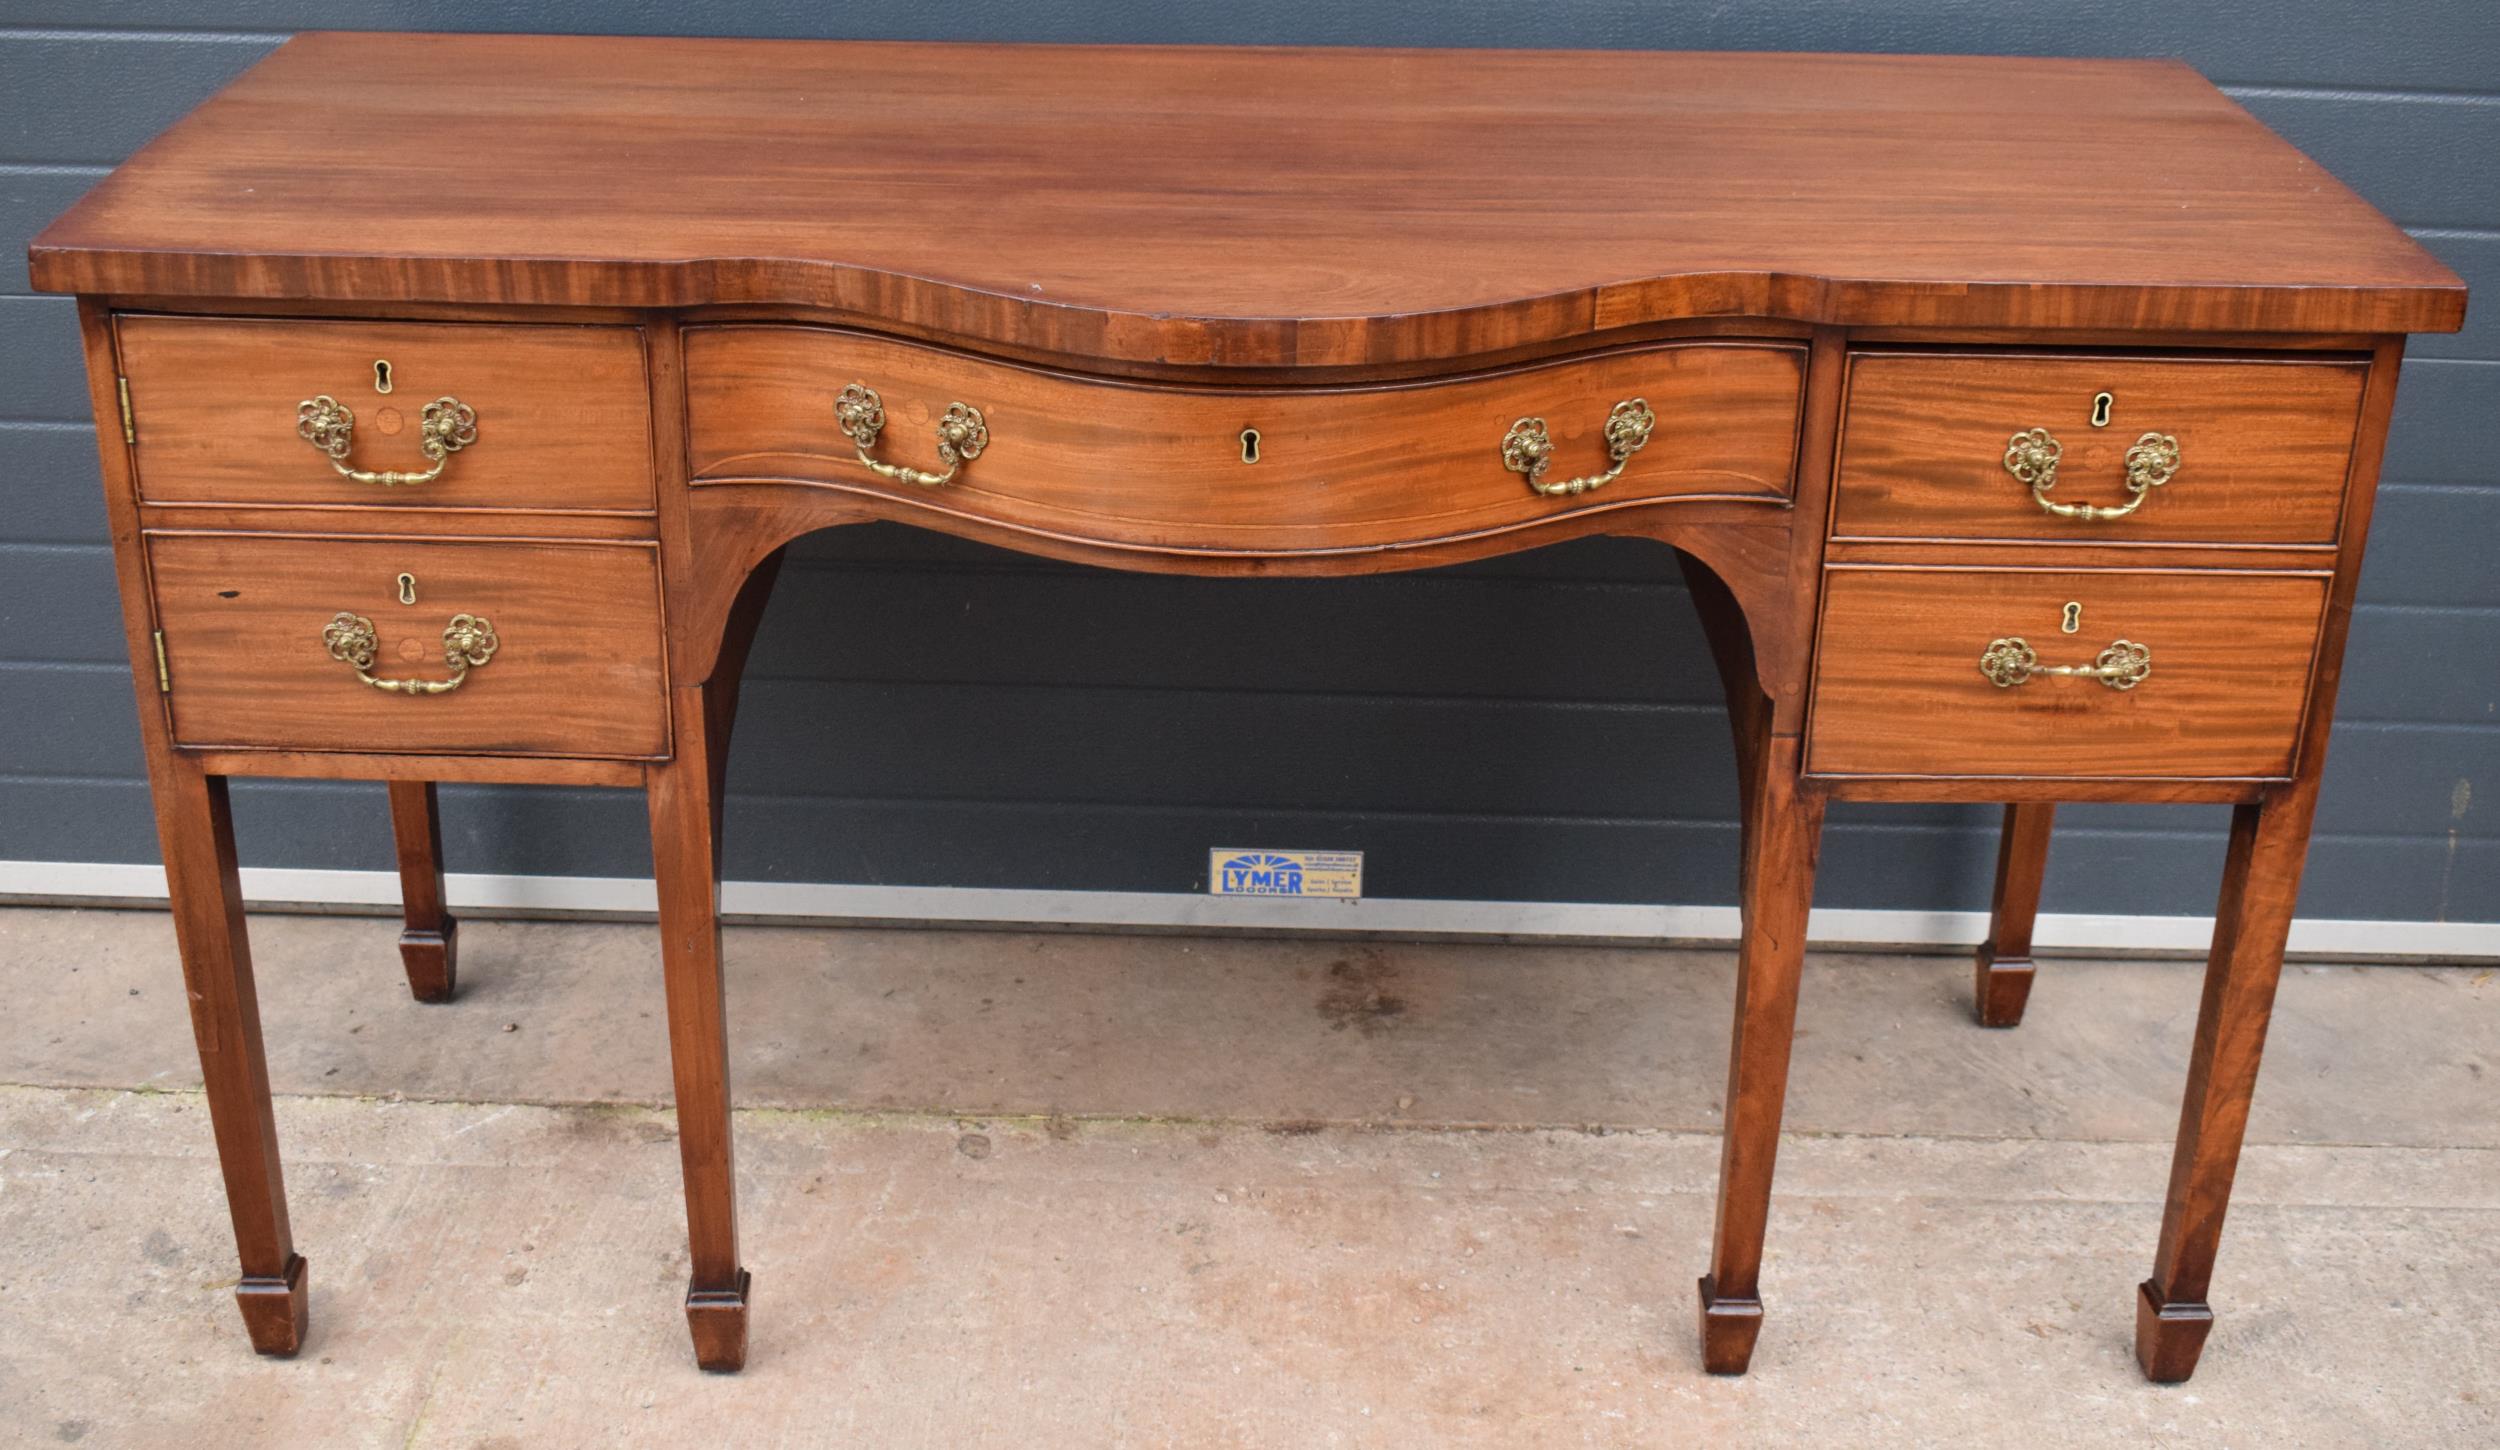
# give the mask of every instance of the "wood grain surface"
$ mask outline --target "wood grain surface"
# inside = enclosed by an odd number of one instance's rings
[[[514,36],[319,34],[298,37],[154,142],[34,241],[29,270],[38,289],[132,295],[647,306],[766,304],[824,308],[909,332],[1071,357],[1220,367],[1353,366],[1483,355],[1668,319],[1749,315],[1852,325],[2368,332],[2456,329],[2465,297],[2455,274],[2190,70],[2173,62],[1769,54],[847,44]]]
[[[640,332],[632,328],[280,320],[127,315],[115,319],[120,365],[130,384],[139,493],[148,504],[352,505],[376,508],[549,509],[646,513],[653,509],[648,391]],[[351,468],[419,472],[430,466],[419,450],[420,410],[441,396],[452,395],[476,411],[476,440],[451,454],[439,478],[389,488],[343,478],[296,429],[298,404],[329,394],[355,413]],[[375,387],[375,362],[389,361],[392,390],[383,395]]]
[[[1852,357],[1833,533],[1838,537],[2005,539],[2091,544],[2146,542],[2330,545],[2334,543],[2357,430],[2366,359],[2042,355],[2018,352],[1864,353]],[[2111,507],[2127,504],[2124,454],[2147,431],[2174,437],[2181,448],[2178,472],[2125,518],[2090,520],[2055,517],[2003,465],[2012,434],[2042,427],[2063,447],[2051,500]],[[2090,422],[2096,395],[2112,398],[2105,427]]]
[[[2328,583],[2321,575],[2136,571],[1835,569],[1826,584],[1807,729],[1806,770],[1819,775],[2282,778],[2293,770]],[[2045,665],[2084,665],[2120,637],[2151,648],[2151,675],[2131,690],[2118,691],[2084,678],[2037,677],[2020,686],[1997,687],[1977,667],[1982,653],[2000,637],[2022,637]],[[2082,604],[2077,633],[2062,633],[2063,605]]]
[[[1307,550],[1421,542],[1651,498],[1785,499],[1794,462],[1806,349],[1797,344],[1703,341],[1638,348],[1456,381],[1351,389],[1197,389],[1127,384],[976,359],[955,352],[822,327],[692,327],[685,331],[688,447],[695,481],[788,478],[884,495],[918,507],[1100,541],[1179,549]],[[927,470],[940,469],[933,426],[955,400],[979,408],[991,433],[988,448],[942,488],[887,481],[865,467],[835,421],[834,396],[854,380],[877,389],[889,417],[873,456]],[[1653,436],[1614,482],[1576,497],[1541,497],[1502,462],[1502,438],[1522,416],[1544,417],[1556,447],[1550,480],[1599,473],[1609,461],[1601,430],[1616,402],[1644,398],[1659,419]],[[1258,431],[1258,461],[1244,461],[1243,430]]]
[[[349,540],[259,535],[151,533],[145,543],[169,666],[173,742],[184,747],[262,746],[296,750],[653,757],[668,750],[656,549],[637,544]],[[414,697],[373,689],[323,646],[324,627],[342,610],[371,619],[380,638],[377,677],[440,679],[447,675],[440,634],[455,613],[482,615],[494,625],[501,647],[454,692]],[[415,575],[417,604],[400,605],[395,584],[401,571]]]
[[[2160,1245],[2140,1298],[2139,1359],[2153,1379],[2186,1378],[2212,1319],[2207,1286],[2307,840],[2402,339],[2461,322],[2457,278],[2195,75],[2171,63],[1889,57],[836,45],[493,36],[308,36],[293,42],[107,179],[31,248],[36,285],[78,292],[133,677],[254,1345],[292,1354],[308,1321],[275,1148],[224,776],[389,778],[417,995],[447,996],[455,980],[433,780],[642,783],[649,800],[689,1233],[687,1319],[704,1368],[744,1363],[750,1282],[739,1252],[718,912],[720,809],[740,675],[785,543],[809,530],[891,518],[1069,560],[1208,574],[1354,573],[1453,561],[1591,533],[1643,534],[1678,546],[1729,698],[1741,781],[1744,926],[1716,1230],[1700,1302],[1706,1368],[1743,1372],[1763,1323],[1761,1269],[1822,810],[1833,797],[2012,801],[1979,991],[1983,1021],[2017,1017],[2054,800],[2239,801]],[[414,410],[447,393],[477,409],[480,439],[433,483],[387,491],[341,479],[294,432],[295,403],[325,392],[358,409],[357,466],[416,469]],[[2001,467],[2008,435],[2034,426],[2065,443],[2061,501],[2118,503],[2123,450],[2144,431],[2180,439],[2182,472],[2124,521],[2053,519]],[[883,460],[933,469],[932,423],[957,400],[987,414],[990,447],[939,489],[878,478],[835,428],[833,397],[853,381],[884,393]],[[381,676],[442,678],[441,626],[455,612],[493,619],[502,647],[456,691],[420,698],[371,690],[320,639],[342,610],[378,626]],[[1641,396],[1659,431],[1601,493],[1539,498],[1498,453],[1515,418],[1547,420],[1559,479],[1600,470],[1606,410]],[[2152,674],[2131,691],[2053,675],[2000,689],[1977,666],[1990,640],[2022,635],[2049,665],[2081,665],[2121,636],[2152,648]],[[137,440],[118,434],[125,376]]]

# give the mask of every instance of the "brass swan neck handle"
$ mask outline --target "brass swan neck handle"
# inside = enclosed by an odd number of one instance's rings
[[[342,610],[324,629],[322,639],[331,657],[348,664],[365,684],[386,692],[416,696],[445,694],[462,687],[472,670],[490,663],[501,642],[489,620],[465,613],[453,615],[442,632],[443,653],[450,672],[448,678],[439,680],[383,678],[370,673],[379,653],[378,634],[370,618]]]
[[[1631,457],[1647,444],[1657,424],[1656,415],[1642,397],[1619,401],[1610,412],[1602,429],[1611,465],[1601,473],[1562,480],[1546,480],[1554,446],[1545,419],[1529,416],[1515,421],[1502,440],[1501,453],[1505,468],[1523,475],[1532,491],[1543,497],[1575,496],[1601,487],[1621,476]]]
[[[2153,489],[2169,482],[2181,466],[2181,449],[2176,437],[2152,432],[2143,433],[2124,455],[2124,481],[2130,497],[2123,505],[2099,505],[2054,501],[2047,496],[2056,485],[2063,445],[2043,427],[2012,434],[2003,457],[2003,468],[2031,489],[2032,497],[2042,510],[2058,517],[2101,522],[2125,517],[2140,508]]]
[[[388,487],[427,483],[443,475],[451,454],[477,441],[476,411],[448,394],[422,407],[418,436],[421,453],[432,465],[423,472],[355,469],[347,460],[353,445],[354,411],[326,393],[299,403],[296,432],[324,455],[339,475],[359,483]]]
[[[858,461],[882,477],[914,486],[938,488],[955,480],[965,463],[978,457],[989,444],[989,430],[979,409],[959,401],[950,403],[937,425],[938,457],[946,466],[942,472],[932,472],[882,461],[870,455],[887,420],[880,394],[863,383],[853,382],[842,389],[835,402],[836,425],[853,441]]]
[[[2102,650],[2090,665],[2041,665],[2036,650],[2019,636],[1993,640],[1979,660],[1980,671],[1999,689],[2021,686],[2042,675],[2093,679],[2111,690],[2128,691],[2140,684],[2150,673],[2150,647],[2121,638]]]

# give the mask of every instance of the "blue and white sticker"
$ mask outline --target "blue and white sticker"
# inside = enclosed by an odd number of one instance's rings
[[[1293,897],[1352,900],[1361,898],[1362,852],[1221,848],[1211,851],[1208,891],[1215,895]]]

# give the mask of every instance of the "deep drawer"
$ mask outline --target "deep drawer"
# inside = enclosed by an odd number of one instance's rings
[[[820,326],[730,325],[686,331],[689,448],[696,481],[786,477],[875,493],[1024,528],[1168,548],[1287,550],[1349,548],[1467,534],[1625,502],[1684,497],[1785,498],[1791,485],[1805,353],[1797,344],[1709,340],[1645,346],[1467,377],[1354,388],[1211,389],[1141,384],[1048,371]],[[849,384],[875,391],[882,422],[869,456],[930,475],[945,471],[936,435],[958,402],[980,414],[983,447],[942,484],[884,476],[865,464],[837,409]],[[1504,450],[1521,420],[1538,420],[1551,449],[1539,481],[1551,490],[1605,472],[1616,459],[1606,431],[1612,418],[1637,418],[1636,403],[1652,424],[1615,478],[1590,490],[1538,493]]]
[[[1832,569],[1826,575],[1805,758],[1809,774],[2085,778],[2284,778],[2294,766],[2328,581],[2320,575],[2118,570],[1964,570],[1868,567]],[[2128,683],[2132,650],[2141,646],[2142,676]],[[2109,680],[2055,670],[2109,669]]]
[[[641,333],[626,327],[274,320],[126,315],[116,320],[119,356],[129,392],[138,490],[149,504],[379,505],[415,508],[649,512],[654,500],[648,390]],[[447,419],[440,457],[426,452],[429,417]]]
[[[1835,537],[2326,545],[2336,541],[2366,368],[2360,361],[2331,358],[2080,357],[2009,353],[1874,353],[1852,357],[1833,521]],[[2089,507],[2098,517],[2059,516],[2043,505]]]
[[[180,745],[367,752],[659,757],[668,753],[657,550],[646,544],[366,539],[200,533],[154,533],[145,537],[157,618],[167,657],[173,739]]]

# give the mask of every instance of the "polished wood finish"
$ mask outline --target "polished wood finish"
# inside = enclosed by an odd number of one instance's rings
[[[1974,1008],[1980,1026],[2013,1027],[2021,1022],[2037,969],[2031,955],[2033,931],[2040,901],[2056,806],[2052,802],[2017,803],[2006,806],[1993,886],[1989,936],[1976,950]]]
[[[1312,368],[1469,356],[1681,317],[1746,315],[1845,325],[2395,332],[2458,326],[2464,293],[2456,277],[2190,70],[2174,62],[1931,57],[895,45],[511,36],[301,35],[160,137],[32,244],[37,287],[88,293],[624,306],[803,304],[1003,349],[1122,361]],[[305,156],[346,115],[377,144],[321,165]]]
[[[668,751],[656,551],[643,545],[328,539],[267,535],[151,533],[146,548],[168,665],[173,739],[184,746],[655,757]],[[325,627],[342,610],[371,619],[381,638],[378,678],[446,679],[441,631],[456,613],[486,616],[502,642],[494,657],[448,694],[413,697],[373,689],[319,646]],[[398,603],[397,577],[413,573],[417,603]]]
[[[1831,799],[2007,802],[1980,1017],[2015,1018],[2056,801],[2231,802],[2238,810],[2158,1254],[2138,1304],[2145,1372],[2184,1378],[2210,1325],[2209,1278],[2307,838],[2405,332],[2460,325],[2456,277],[2190,72],[2170,63],[1887,57],[814,45],[507,36],[311,36],[295,39],[100,185],[30,249],[35,284],[79,299],[134,688],[255,1345],[285,1353],[303,1343],[304,1269],[289,1240],[224,793],[228,774],[390,780],[412,992],[446,996],[454,983],[435,781],[640,785],[649,803],[690,1247],[688,1325],[706,1369],[744,1363],[751,1286],[738,1244],[718,898],[724,771],[743,663],[785,545],[812,530],[890,519],[1085,564],[1203,575],[1346,575],[1451,563],[1603,532],[1676,547],[1728,698],[1741,788],[1743,920],[1716,1230],[1700,1300],[1704,1367],[1742,1372],[1763,1328],[1760,1274],[1820,824]],[[478,409],[479,437],[434,483],[384,490],[341,480],[292,430],[295,403],[325,391],[358,410],[360,466],[415,467],[406,409],[450,392]],[[2122,449],[2145,430],[2180,438],[2182,471],[2124,521],[2054,520],[2001,467],[2009,434],[2037,425],[2066,445],[2058,499],[2115,503]],[[415,700],[364,688],[318,639],[340,609],[375,620],[390,674],[428,674],[449,612],[486,613],[504,645],[458,692]],[[934,414],[959,399],[987,413],[992,445],[943,488],[877,479],[834,430],[833,395],[855,380],[886,397],[882,459],[932,468]],[[1500,465],[1501,434],[1520,416],[1549,421],[1558,479],[1598,471],[1606,409],[1632,395],[1658,410],[1658,433],[1602,491],[1543,499]],[[2153,674],[2132,692],[2057,677],[1999,691],[1976,668],[1990,639],[2022,634],[2048,663],[2081,663],[2121,635],[2153,646]],[[390,144],[304,157],[346,117]]]
[[[2308,683],[2327,591],[2325,578],[2308,575],[2125,571],[1932,570],[1855,568],[1832,570],[1826,584],[1805,768],[1816,775],[2288,778],[2295,765]],[[2151,674],[2123,692],[2085,678],[2038,677],[2013,688],[1994,685],[1977,666],[1994,639],[2024,638],[2044,665],[2089,666],[2102,649],[2121,638],[2150,646]],[[2082,603],[2078,633],[2060,632],[2066,602]]]
[[[439,809],[435,781],[390,781],[387,787],[405,924],[399,946],[412,997],[421,1002],[438,1003],[450,1000],[456,989],[457,920],[449,913],[444,887]]]
[[[694,327],[685,332],[690,460],[696,482],[788,479],[877,494],[929,512],[971,515],[1019,531],[1190,552],[1299,552],[1400,545],[1514,528],[1567,514],[1665,498],[1785,500],[1793,470],[1805,350],[1795,344],[1701,341],[1656,345],[1462,379],[1348,389],[1190,389],[1123,384],[989,361],[825,327]],[[980,409],[990,432],[989,448],[942,488],[891,482],[868,470],[836,423],[833,397],[854,380],[880,393],[889,419],[872,456],[935,472],[934,422],[956,400]],[[1599,473],[1609,461],[1601,430],[1615,404],[1638,397],[1657,413],[1657,432],[1614,481],[1577,497],[1540,497],[1502,463],[1501,442],[1517,419],[1544,417],[1556,446],[1551,481]],[[1256,431],[1256,461],[1245,458],[1244,430]]]
[[[459,325],[125,315],[117,321],[121,367],[128,382],[140,495],[148,504],[313,505],[650,513],[653,507],[648,389],[640,334],[623,327]],[[299,402],[331,395],[355,414],[351,468],[419,472],[431,466],[418,450],[421,411],[438,397],[453,396],[476,412],[476,440],[452,454],[438,479],[393,488],[349,480],[295,430]],[[389,363],[391,391],[376,392],[376,361]]]
[[[1849,538],[1957,538],[2105,543],[2334,544],[2367,364],[2354,359],[2210,356],[2045,355],[1957,352],[1869,353],[1853,358],[1834,533]],[[2179,471],[2125,518],[2090,520],[2052,516],[2003,465],[2012,434],[2043,427],[2063,446],[2051,499],[2062,504],[2127,505],[2124,454],[2146,432],[2176,437],[2181,452]],[[2113,398],[2103,427],[2090,421],[2099,393]]]

